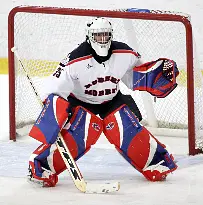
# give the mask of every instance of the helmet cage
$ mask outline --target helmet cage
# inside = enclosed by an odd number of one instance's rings
[[[111,43],[112,37],[112,29],[106,28],[102,28],[104,29],[93,29],[89,30],[88,34],[89,40],[93,42],[93,43],[105,45],[109,43],[110,41]]]

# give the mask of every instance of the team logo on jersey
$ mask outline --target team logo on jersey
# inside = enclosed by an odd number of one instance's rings
[[[92,127],[97,131],[99,131],[100,130],[100,126],[96,123],[92,123]]]
[[[117,84],[119,83],[120,79],[115,78],[115,77],[110,76],[107,76],[103,77],[99,77],[91,82],[85,85],[84,87],[86,88],[84,93],[88,95],[96,96],[100,96],[109,95],[117,92]],[[95,85],[100,83],[104,83],[109,82],[109,81],[114,84],[116,84],[116,86],[113,88],[108,88],[101,90],[96,90],[88,89],[91,87]]]
[[[114,128],[115,124],[114,122],[112,122],[108,123],[108,125],[106,127],[107,130],[112,130]]]
[[[87,67],[86,65],[87,69],[89,69],[93,67],[93,66],[88,63]]]

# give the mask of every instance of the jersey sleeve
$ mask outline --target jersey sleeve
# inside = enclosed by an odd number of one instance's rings
[[[44,84],[43,89],[44,87],[43,91],[42,100],[45,100],[49,94],[55,94],[65,99],[67,99],[67,98],[73,90],[74,88],[73,79],[71,75],[71,67],[64,62],[64,60],[60,62],[60,63],[57,67],[53,74],[52,74],[45,79],[43,83]]]
[[[131,56],[131,58],[128,70],[127,71],[124,76],[123,76],[121,80],[129,89],[133,90],[133,68],[136,66],[138,66],[142,64],[141,55],[137,52],[134,51],[134,55]]]

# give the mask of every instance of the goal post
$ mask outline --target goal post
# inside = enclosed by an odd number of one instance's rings
[[[48,7],[26,6],[20,6],[12,9],[9,14],[8,21],[8,47],[9,69],[9,101],[10,123],[10,140],[16,140],[16,135],[26,134],[38,116],[40,108],[34,95],[32,94],[30,86],[22,70],[21,65],[10,50],[15,46],[17,49],[23,65],[27,69],[36,89],[40,96],[43,95],[42,83],[43,79],[52,73],[55,69],[58,63],[74,48],[80,43],[85,40],[85,25],[94,17],[100,16],[109,18],[112,23],[114,32],[113,36],[115,40],[124,42],[128,44],[140,53],[144,62],[155,60],[161,57],[169,58],[176,61],[181,74],[177,78],[178,87],[168,96],[162,99],[155,99],[147,93],[136,91],[129,91],[122,83],[120,87],[123,93],[130,93],[136,102],[143,116],[143,124],[155,135],[179,136],[186,135],[188,138],[189,154],[192,155],[202,152],[203,148],[203,104],[202,75],[199,64],[196,60],[193,45],[192,27],[189,15],[180,13],[167,11],[145,10],[129,9],[107,10],[80,9]]]

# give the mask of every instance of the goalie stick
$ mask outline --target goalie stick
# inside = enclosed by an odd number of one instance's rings
[[[85,193],[106,193],[118,191],[120,188],[120,183],[118,182],[111,183],[97,184],[86,183],[81,173],[66,144],[61,133],[59,133],[57,138],[56,143],[55,143],[70,174],[75,185],[78,190]],[[39,95],[33,83],[31,78],[30,78],[28,73],[21,60],[16,47],[13,47],[11,50],[15,55],[20,63],[21,66],[36,96],[39,103],[43,106],[43,104]]]

